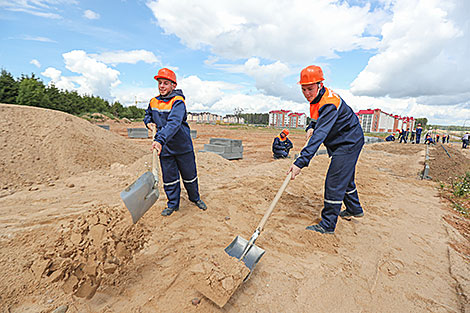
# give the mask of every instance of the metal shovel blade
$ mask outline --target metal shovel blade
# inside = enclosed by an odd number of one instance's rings
[[[133,220],[134,224],[139,220],[158,199],[159,195],[158,187],[155,182],[156,182],[154,174],[149,171],[142,175],[133,183],[124,190],[122,191],[120,195],[131,215]]]
[[[249,268],[251,272],[264,254],[265,250],[253,244],[242,260],[248,268]],[[238,259],[241,257],[244,251],[248,244],[247,240],[239,236],[238,236],[225,248],[225,252],[229,255]]]

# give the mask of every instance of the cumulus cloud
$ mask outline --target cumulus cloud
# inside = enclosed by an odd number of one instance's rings
[[[41,17],[55,19],[59,19],[63,17],[59,14],[55,12],[60,9],[60,7],[66,4],[77,4],[77,1],[73,0],[0,0],[0,6],[10,11],[22,12]]]
[[[32,64],[39,68],[41,67],[41,65],[39,61],[35,59],[34,59],[30,61],[30,64]]]
[[[134,50],[128,51],[118,50],[116,51],[104,52],[100,54],[91,54],[89,55],[98,61],[108,64],[113,64],[126,63],[135,64],[140,61],[151,64],[156,63],[161,64],[160,59],[152,52],[145,50]]]
[[[85,10],[83,14],[84,17],[91,20],[98,19],[100,18],[100,14],[97,13],[91,10]]]
[[[208,48],[216,55],[232,59],[257,57],[291,63],[301,63],[310,62],[320,57],[336,57],[338,52],[360,49],[372,49],[378,46],[377,26],[385,22],[386,15],[379,9],[371,10],[369,4],[362,6],[350,6],[347,2],[324,0],[310,1],[306,0],[280,1],[261,0],[257,1],[217,1],[203,0],[195,2],[188,0],[180,1],[161,0],[147,2],[159,24],[167,34],[173,34],[179,37],[184,44],[193,49]],[[177,18],[173,12],[178,12]]]
[[[396,0],[393,7],[393,19],[382,27],[382,39],[379,48],[379,53],[372,57],[365,68],[351,84],[351,91],[357,95],[401,97],[419,97],[431,106],[433,97],[437,97],[435,104],[445,104],[441,95],[454,97],[458,94],[467,94],[470,83],[470,63],[467,58],[470,51],[470,25],[468,21],[468,13],[470,9],[470,2],[463,0],[448,1],[428,0],[409,1],[405,0]],[[446,105],[455,104],[450,98]],[[465,96],[461,97],[456,98],[466,98],[467,106],[469,97]]]
[[[109,98],[111,97],[111,89],[120,84],[119,77],[120,72],[114,69],[108,67],[103,63],[98,61],[87,55],[85,51],[79,50],[75,50],[62,55],[64,59],[66,68],[70,71],[79,75],[74,76],[64,77],[60,71],[51,67],[47,69],[42,74],[47,77],[51,78],[52,82],[59,88],[71,90],[76,90],[83,94],[87,94]]]

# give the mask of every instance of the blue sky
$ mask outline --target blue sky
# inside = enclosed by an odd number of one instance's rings
[[[45,83],[53,82],[57,87],[99,96],[131,106],[137,98],[139,107],[146,107],[149,99],[158,93],[153,77],[160,67],[169,67],[177,73],[179,87],[186,94],[188,111],[208,111],[220,114],[231,114],[237,106],[248,112],[267,112],[274,109],[287,109],[308,114],[308,106],[297,84],[300,69],[312,64],[321,65],[325,74],[325,85],[339,93],[354,110],[379,108],[389,113],[418,117],[427,117],[431,124],[470,125],[470,17],[470,2],[465,0],[392,0],[364,1],[298,0],[218,1],[160,0],[156,1],[0,0],[0,66],[17,77],[35,72]]]

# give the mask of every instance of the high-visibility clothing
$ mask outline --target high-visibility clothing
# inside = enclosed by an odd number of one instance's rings
[[[364,144],[364,134],[356,115],[340,96],[324,86],[318,96],[310,103],[310,112],[313,122],[314,132],[307,145],[301,152],[294,164],[300,168],[306,167],[322,143],[326,146],[331,161],[325,181],[324,204],[321,215],[322,219],[319,224],[326,230],[334,231],[339,213],[343,202],[348,211],[355,214],[362,212],[355,183],[355,168],[361,150]]]
[[[187,115],[184,95],[180,89],[176,89],[172,93],[165,97],[159,96],[152,98],[146,111],[144,119],[144,124],[153,123],[157,124],[157,133],[154,139],[162,145],[162,150],[160,156],[168,156],[187,153],[193,151],[193,146],[190,134],[190,128],[187,122]]]
[[[287,157],[289,153],[290,150],[293,146],[292,142],[286,137],[282,138],[279,134],[276,138],[275,136],[272,146],[272,150],[275,158],[276,157]]]
[[[344,101],[341,97],[328,88],[324,87],[320,91],[319,95],[314,99],[310,105],[310,112],[314,127],[314,132],[307,145],[301,152],[294,164],[300,168],[307,166],[321,144],[324,144],[330,156],[334,155],[345,154],[361,149],[364,143],[364,134],[357,117],[353,111]]]

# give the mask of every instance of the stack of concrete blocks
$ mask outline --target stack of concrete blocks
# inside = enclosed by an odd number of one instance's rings
[[[147,128],[127,128],[128,137],[131,138],[149,138],[149,133]]]
[[[243,149],[242,140],[229,139],[223,138],[210,138],[210,144],[204,144],[204,150],[201,152],[213,152],[229,160],[242,159],[243,157]]]
[[[190,135],[192,139],[196,139],[197,135],[197,130],[190,130]]]
[[[97,126],[102,128],[106,130],[110,130],[110,126],[108,125],[101,125],[97,124]]]
[[[384,140],[380,138],[376,137],[364,136],[365,142],[365,144],[369,144],[374,143],[383,142]]]

